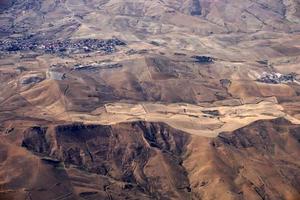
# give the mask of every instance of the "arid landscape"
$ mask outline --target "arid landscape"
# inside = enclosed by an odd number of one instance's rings
[[[296,0],[57,0],[0,0],[0,200],[202,200],[300,200],[300,2]]]

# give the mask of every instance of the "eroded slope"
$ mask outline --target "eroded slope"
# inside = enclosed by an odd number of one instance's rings
[[[299,163],[297,158],[300,150],[299,137],[300,125],[294,125],[282,118],[273,120],[263,120],[255,122],[245,127],[232,132],[222,133],[216,138],[208,138],[190,135],[161,123],[134,122],[108,126],[98,125],[69,124],[34,126],[17,129],[10,128],[1,138],[1,154],[2,162],[6,164],[1,166],[3,180],[1,185],[2,189],[1,198],[13,197],[19,200],[29,195],[33,199],[42,198],[49,199],[53,198],[74,199],[169,199],[259,199],[284,199],[293,200],[299,197]],[[20,173],[14,173],[24,165],[25,166]],[[13,171],[7,175],[9,169]]]

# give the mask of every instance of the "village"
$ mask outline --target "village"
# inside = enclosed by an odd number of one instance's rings
[[[94,39],[87,39],[69,40],[71,39],[63,40],[37,40],[31,36],[27,37],[23,37],[15,39],[11,39],[2,41],[0,41],[0,51],[5,52],[11,53],[21,51],[32,51],[51,54],[67,55],[71,53],[83,53],[100,51],[108,54],[116,51],[116,46],[122,46],[126,45],[124,42],[116,38],[106,40]]]

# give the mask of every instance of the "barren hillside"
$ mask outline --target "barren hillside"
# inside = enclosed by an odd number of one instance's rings
[[[216,200],[296,200],[300,198],[300,90],[300,2],[296,0],[87,0],[1,0],[0,8],[0,199],[59,200],[129,199]]]

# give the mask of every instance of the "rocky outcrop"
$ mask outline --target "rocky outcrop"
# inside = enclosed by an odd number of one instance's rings
[[[46,134],[47,128],[45,127],[41,127],[35,126],[37,127],[32,127],[28,129],[24,132],[24,139],[22,142],[22,146],[33,152],[46,154],[50,153],[50,143],[51,142],[47,141]]]
[[[55,160],[61,161],[68,168],[73,166],[96,175],[100,175],[109,177],[126,184],[125,190],[133,190],[137,188],[145,194],[157,199],[188,199],[191,194],[186,172],[182,165],[185,148],[189,138],[187,134],[173,129],[162,123],[157,123],[135,122],[137,123],[122,124],[110,126],[76,124],[62,125],[56,126],[52,132],[47,130],[46,128],[34,127],[25,131],[22,146],[35,153],[38,153],[44,157],[49,157]],[[54,135],[51,140],[46,140],[52,136]]]
[[[299,172],[300,163],[297,158],[300,150],[300,126],[292,124],[284,118],[280,118],[273,120],[261,120],[253,123],[245,127],[229,133],[222,133],[216,138],[211,141],[211,149],[215,162],[211,170],[215,169],[220,175],[219,177],[225,182],[217,184],[221,187],[226,185],[232,193],[232,198],[245,199],[267,199],[271,200],[282,199],[296,199],[300,197],[299,190],[300,192],[300,170]],[[210,179],[210,184],[214,181]]]
[[[194,136],[190,136],[185,133],[172,128],[162,123],[136,122],[113,125],[109,126],[97,125],[71,124],[42,127],[35,126],[24,131],[22,146],[42,159],[43,163],[52,166],[56,170],[63,170],[69,176],[63,175],[74,187],[74,194],[81,198],[100,199],[199,199],[239,199],[243,200],[250,199],[267,199],[271,200],[284,199],[295,199],[299,197],[300,174],[299,170],[300,164],[297,158],[300,151],[300,126],[291,123],[282,117],[274,120],[263,120],[257,121],[247,126],[232,132],[221,133],[217,138],[206,138]],[[40,195],[39,191],[35,191],[35,195]]]

